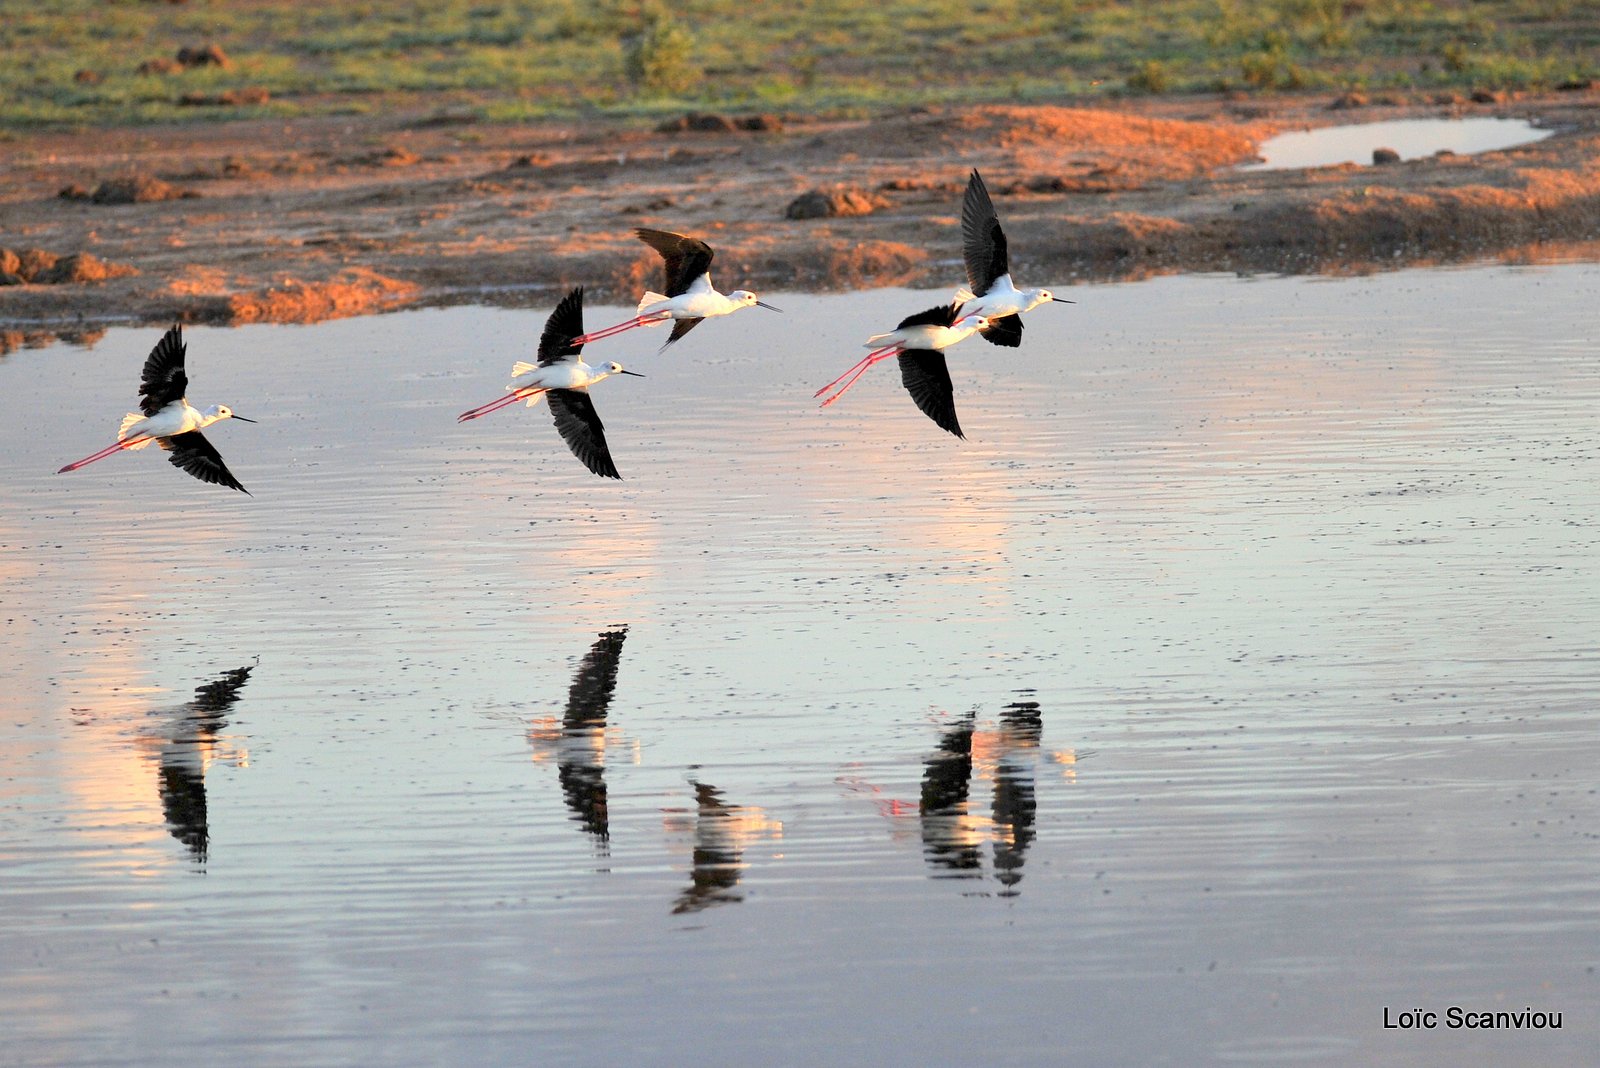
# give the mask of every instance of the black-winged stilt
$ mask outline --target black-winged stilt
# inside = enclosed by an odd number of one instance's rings
[[[537,364],[517,362],[512,369],[513,382],[507,386],[508,395],[462,413],[457,421],[474,420],[525,398],[530,408],[546,397],[557,429],[574,455],[596,475],[620,479],[605,438],[603,425],[587,391],[589,386],[617,374],[645,377],[614,362],[592,367],[581,359],[583,287],[577,287],[560,301],[547,320],[539,342]]]
[[[776,311],[782,311],[758,299],[755,293],[740,289],[726,295],[715,290],[708,274],[715,252],[702,240],[670,232],[637,227],[634,234],[662,256],[665,267],[665,293],[646,292],[639,303],[635,317],[622,323],[577,338],[578,343],[588,343],[641,326],[653,326],[672,320],[675,325],[664,347],[680,339],[705,318],[723,316],[753,305]]]
[[[836,401],[875,363],[890,356],[898,356],[904,385],[919,408],[942,428],[963,438],[955,413],[952,387],[942,350],[985,328],[989,322],[984,316],[966,313],[955,305],[940,305],[905,318],[894,331],[869,338],[867,345],[874,350],[838,378],[818,390],[814,396],[820,396],[837,386],[838,390],[821,403],[824,408]]]
[[[70,472],[124,449],[140,450],[153,441],[171,454],[168,461],[204,482],[222,485],[249,493],[228,470],[216,448],[200,433],[201,429],[223,419],[232,418],[251,423],[256,421],[235,414],[226,405],[214,405],[201,412],[190,405],[185,397],[188,383],[185,367],[186,345],[182,339],[180,325],[173,325],[156,344],[142,368],[140,413],[130,413],[122,420],[117,442],[87,457],[60,468],[57,473]]]
[[[964,195],[962,215],[963,253],[969,286],[956,292],[955,299],[965,314],[984,315],[991,323],[981,334],[993,345],[1020,347],[1023,327],[1020,314],[1046,302],[1075,303],[1055,296],[1044,288],[1018,290],[1009,274],[1007,242],[985,184],[978,171],[973,169]]]

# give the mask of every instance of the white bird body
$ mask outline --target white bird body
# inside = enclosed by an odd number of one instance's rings
[[[637,314],[646,326],[658,325],[669,320],[698,319],[724,316],[758,303],[756,295],[750,291],[739,290],[724,295],[715,289],[708,274],[702,274],[695,278],[684,293],[671,297],[652,291],[645,292],[638,305]]]
[[[1020,290],[1016,288],[1010,275],[1006,273],[998,277],[980,297],[968,287],[960,287],[953,298],[961,307],[961,313],[969,315],[974,314],[993,319],[1026,312],[1042,304],[1056,300],[1052,292],[1042,288]]]
[[[119,429],[118,442],[127,442],[124,448],[131,450],[142,449],[158,438],[174,436],[205,428],[218,421],[232,417],[232,411],[226,405],[213,405],[202,412],[190,405],[185,397],[167,404],[154,415],[148,417],[136,412],[129,413],[125,416]]]
[[[892,347],[897,351],[911,349],[940,351],[964,340],[988,325],[986,318],[962,307],[962,316],[952,325],[948,326],[926,323],[900,327],[893,331],[870,337],[863,347],[875,350]]]
[[[515,363],[512,370],[513,380],[506,388],[508,392],[535,391],[527,398],[527,405],[531,407],[539,403],[545,392],[553,389],[586,390],[591,385],[623,371],[622,364],[611,362],[597,367],[588,364],[578,357],[568,361],[543,365],[524,362]]]

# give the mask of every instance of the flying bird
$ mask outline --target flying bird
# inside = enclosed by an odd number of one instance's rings
[[[185,367],[186,345],[181,336],[181,325],[174,325],[157,343],[144,364],[140,388],[140,412],[127,414],[120,425],[117,442],[93,454],[59,469],[57,473],[70,472],[124,449],[139,450],[154,442],[170,454],[168,461],[204,482],[249,492],[228,470],[216,448],[200,433],[201,429],[228,417],[251,423],[256,421],[235,414],[227,405],[214,405],[202,411],[191,406],[185,396],[188,384]]]
[[[903,384],[917,406],[939,426],[958,437],[964,437],[956,417],[952,386],[943,350],[989,325],[989,320],[952,304],[936,306],[905,318],[894,331],[870,337],[866,345],[874,350],[838,378],[815,392],[818,397],[838,387],[822,404],[824,408],[836,401],[874,364],[891,356],[899,357]]]
[[[1021,290],[1016,288],[1009,271],[1007,242],[985,184],[979,172],[974,168],[964,195],[962,214],[963,250],[968,286],[957,291],[955,298],[964,313],[983,315],[991,321],[982,334],[992,344],[1013,348],[1020,347],[1023,327],[1020,314],[1046,302],[1075,303],[1055,296],[1050,290],[1041,288]]]
[[[512,367],[513,382],[506,387],[509,394],[460,414],[458,422],[474,420],[525,398],[530,408],[546,397],[557,430],[575,456],[597,476],[621,479],[609,451],[601,421],[588,392],[588,387],[613,375],[645,376],[626,370],[617,361],[593,367],[581,360],[583,287],[576,287],[560,301],[547,320],[539,342],[537,364],[518,362]]]
[[[665,293],[646,292],[640,300],[635,318],[575,339],[581,344],[609,337],[640,326],[653,326],[672,320],[674,325],[665,347],[680,339],[706,318],[726,315],[753,305],[776,311],[781,310],[758,299],[755,293],[743,289],[724,295],[715,289],[708,274],[715,252],[702,240],[670,232],[637,227],[634,234],[662,256],[665,269]]]

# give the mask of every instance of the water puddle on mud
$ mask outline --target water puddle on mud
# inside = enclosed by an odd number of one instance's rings
[[[1600,267],[1409,272],[1340,280],[1185,277],[1073,289],[1076,304],[1033,311],[1020,351],[967,342],[949,354],[964,443],[921,416],[886,363],[825,412],[810,394],[857,358],[861,339],[944,295],[894,290],[833,297],[775,294],[784,317],[753,311],[705,324],[664,355],[643,331],[591,346],[650,377],[608,380],[593,391],[623,482],[592,478],[562,447],[543,407],[456,425],[455,413],[493,397],[538,337],[543,312],[459,308],[296,326],[188,330],[191,398],[259,418],[206,431],[253,498],[189,480],[153,450],[54,475],[111,438],[159,330],[112,329],[93,347],[22,350],[0,359],[0,1021],[10,1064],[517,1063],[844,1063],[1579,1063],[1595,1049],[1600,654],[1600,387],[1594,314]],[[1562,1031],[1397,1035],[1384,1009],[1562,1010]],[[590,308],[595,327],[626,312]]]
[[[1376,148],[1392,149],[1403,159],[1423,158],[1444,151],[1465,155],[1501,150],[1543,140],[1554,131],[1538,128],[1526,120],[1480,117],[1464,119],[1409,119],[1317,128],[1282,134],[1264,141],[1259,149],[1262,162],[1246,165],[1245,169],[1296,169],[1352,163],[1370,165]]]

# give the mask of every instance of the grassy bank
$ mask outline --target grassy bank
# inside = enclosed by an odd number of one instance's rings
[[[13,129],[141,123],[222,115],[368,112],[393,107],[454,107],[491,120],[586,113],[647,114],[687,107],[834,110],[931,101],[1033,100],[1075,96],[1220,90],[1551,88],[1600,76],[1600,10],[1582,0],[1173,0],[1163,3],[1102,0],[894,0],[758,5],[702,0],[663,5],[613,0],[401,0],[394,2],[263,0],[42,0],[32,3],[0,2],[0,125]],[[229,63],[139,73],[145,61],[172,60],[182,47],[218,45]]]

